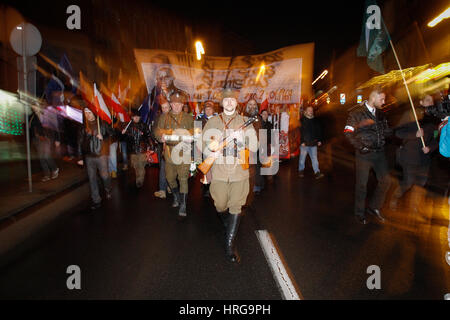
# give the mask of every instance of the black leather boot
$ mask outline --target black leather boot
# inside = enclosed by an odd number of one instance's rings
[[[187,193],[181,193],[180,196],[180,205],[178,215],[181,217],[185,217],[187,216],[186,207],[187,197]]]
[[[225,235],[226,233],[226,232],[228,224],[228,219],[227,219],[229,215],[228,210],[221,212],[217,211],[217,216],[220,220],[223,225],[225,230]]]
[[[178,207],[180,204],[180,196],[179,189],[177,188],[173,188],[172,191],[173,196],[173,200],[172,207]]]
[[[226,242],[226,254],[228,258],[231,262],[239,263],[240,262],[240,258],[238,253],[235,247],[235,241],[237,234],[241,216],[240,214],[229,214],[228,221],[226,236],[225,238]]]

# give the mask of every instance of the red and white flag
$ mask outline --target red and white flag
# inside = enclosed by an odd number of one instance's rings
[[[122,106],[119,100],[102,82],[100,85],[100,91],[102,94],[105,102],[109,109],[113,111],[114,114],[115,112],[118,118],[119,118],[121,122],[127,122],[131,120],[129,116],[125,110]]]
[[[98,90],[95,83],[94,84],[94,93],[96,110],[98,115],[102,120],[108,122],[110,125],[112,122],[112,118],[110,113],[107,107],[101,94]]]
[[[119,101],[114,94],[115,93],[112,93],[111,100],[111,105],[112,109],[116,112],[121,122],[128,122],[131,120],[129,116],[125,110],[124,110]]]
[[[263,96],[261,100],[260,108],[259,112],[261,113],[263,110],[267,110],[268,109],[269,101],[268,103],[268,98],[266,92],[267,91],[264,91]]]

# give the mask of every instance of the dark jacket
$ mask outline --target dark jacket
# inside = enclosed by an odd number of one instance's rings
[[[98,127],[97,120],[91,121],[84,120],[83,127],[80,131],[78,138],[79,153],[84,156],[93,157],[105,156],[109,156],[109,152],[110,138],[113,134],[113,130],[110,125],[100,120],[100,131],[103,137],[103,141],[97,138],[98,131]]]
[[[266,130],[267,141],[267,145],[268,155],[270,155],[271,137],[271,131],[273,128],[273,126],[271,122],[262,120],[262,117],[261,119],[261,129]],[[262,147],[264,147],[263,145]]]
[[[128,143],[130,153],[135,154],[143,153],[147,151],[147,147],[151,144],[151,139],[150,132],[147,125],[141,122],[136,123],[132,121],[125,133],[127,137],[127,145]]]
[[[349,113],[344,133],[346,137],[355,148],[359,154],[364,154],[374,152],[383,151],[386,143],[386,138],[392,134],[392,129],[389,128],[385,114],[380,110],[376,110],[376,117],[372,115],[372,114],[364,104],[359,105]],[[370,124],[364,123],[369,120],[374,122]]]
[[[307,147],[308,146],[317,146],[318,142],[322,142],[323,137],[322,136],[322,131],[320,121],[316,118],[312,118],[310,119],[305,116],[301,120],[301,124],[300,131],[301,135],[300,142],[301,144],[305,143]]]
[[[424,132],[424,136],[423,138],[426,146],[430,148],[430,152],[426,154],[422,151],[423,146],[420,138],[416,137],[416,134],[418,130],[416,122],[414,120],[403,124],[395,129],[395,135],[402,140],[402,144],[400,147],[397,161],[402,165],[413,165],[422,166],[429,165],[431,161],[430,154],[438,148],[438,143],[434,136],[435,126],[430,118],[424,117],[419,123]],[[413,111],[406,111],[408,117],[411,112]]]
[[[30,118],[30,128],[31,138],[35,141],[41,140],[43,139],[47,139],[52,142],[57,141],[61,141],[61,136],[59,131],[49,126],[45,126],[45,119],[44,119],[45,115],[41,114],[41,115],[34,113]],[[44,125],[42,122],[44,121]]]

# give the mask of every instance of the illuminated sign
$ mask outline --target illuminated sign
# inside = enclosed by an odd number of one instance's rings
[[[340,95],[340,102],[341,104],[345,104],[346,100],[345,95],[346,94],[342,93]]]

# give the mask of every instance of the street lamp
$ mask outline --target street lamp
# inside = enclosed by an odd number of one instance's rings
[[[203,54],[204,56],[205,52],[204,49],[202,45],[201,41],[196,41],[195,45],[196,49],[197,60],[201,60],[201,55]]]
[[[312,83],[313,86],[315,82],[316,83],[319,79],[323,79],[328,73],[328,70],[324,70]]]
[[[262,64],[256,78],[256,81],[257,83],[261,75],[263,75],[265,72],[265,65],[263,62]]]
[[[450,16],[450,7],[447,8],[447,9],[434,19],[430,22],[428,23],[428,27],[432,28],[433,27],[435,26],[443,20],[449,18]]]

